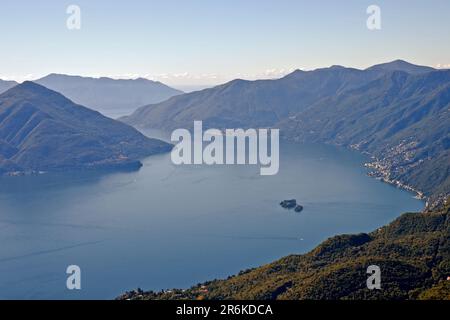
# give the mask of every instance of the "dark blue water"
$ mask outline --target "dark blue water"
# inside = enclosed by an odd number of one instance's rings
[[[364,159],[355,153],[330,147],[282,144],[279,175],[273,176],[260,176],[258,166],[188,166],[176,167],[171,163],[169,154],[147,158],[139,172],[104,173],[52,174],[30,177],[0,178],[0,299],[46,299],[113,298],[124,291],[139,287],[156,290],[177,287],[186,287],[209,279],[225,277],[246,268],[258,266],[289,254],[306,252],[330,236],[343,233],[368,232],[391,221],[403,212],[421,210],[424,205],[410,194],[368,177],[362,165]],[[82,272],[82,290],[73,292],[66,289],[66,267],[73,264],[80,265]],[[300,214],[282,209],[278,204],[281,200],[295,198],[306,208]]]

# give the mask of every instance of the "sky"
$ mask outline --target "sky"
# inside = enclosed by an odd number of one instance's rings
[[[307,70],[335,65],[363,68],[379,63],[399,59],[440,68],[450,68],[450,0],[395,0],[385,1],[371,0],[319,1],[283,0],[130,0],[126,1],[116,0],[38,0],[0,0],[0,79],[12,79],[18,81],[37,79],[50,73],[59,73],[98,77],[129,78],[144,77],[178,87],[215,85],[236,78],[252,79],[280,77],[296,69]],[[381,30],[368,30],[366,23],[370,15],[366,12],[368,5],[378,5],[381,15]],[[69,5],[77,5],[80,9],[80,30],[68,30],[66,22],[70,15],[66,11]]]

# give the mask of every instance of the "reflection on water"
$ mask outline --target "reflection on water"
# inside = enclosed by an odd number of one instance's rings
[[[361,165],[364,159],[355,153],[330,147],[285,144],[280,151],[280,173],[275,176],[259,176],[259,166],[173,166],[169,154],[147,158],[142,169],[134,172],[88,172],[0,178],[0,298],[64,298],[68,299],[89,298],[113,298],[123,291],[139,287],[156,290],[174,287],[186,287],[201,281],[227,276],[246,268],[261,265],[288,254],[306,252],[328,237],[340,233],[370,231],[392,220],[402,212],[420,210],[424,205],[410,194],[367,177],[365,170]],[[80,265],[82,272],[82,290],[74,292],[65,289],[66,267],[72,264]],[[295,198],[306,208],[299,214],[281,209],[278,204],[281,200]]]

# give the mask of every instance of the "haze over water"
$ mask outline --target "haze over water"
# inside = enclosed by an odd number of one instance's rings
[[[363,166],[365,159],[357,153],[328,146],[283,143],[280,152],[280,170],[277,176],[260,176],[258,166],[173,166],[169,154],[150,157],[143,161],[144,166],[137,172],[50,174],[26,177],[0,177],[0,299],[45,299],[114,298],[126,290],[137,288],[158,290],[176,287],[181,288],[215,278],[223,278],[247,268],[258,266],[290,254],[307,252],[327,238],[336,234],[368,232],[388,223],[404,212],[421,210],[424,204],[406,192],[368,177]],[[70,291],[66,289],[66,267],[73,264],[81,266],[82,275],[82,291]],[[279,201],[294,198],[306,209],[301,213],[281,209]]]

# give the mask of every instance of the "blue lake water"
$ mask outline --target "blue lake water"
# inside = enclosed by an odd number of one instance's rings
[[[169,154],[150,157],[143,161],[144,166],[137,172],[51,174],[28,177],[0,177],[0,299],[75,299],[86,298],[111,299],[125,291],[139,287],[154,290],[185,287],[207,280],[226,277],[247,268],[262,265],[289,254],[306,252],[327,238],[336,234],[368,232],[393,220],[403,212],[421,210],[424,204],[408,193],[368,177],[363,166],[365,159],[357,153],[328,146],[285,144],[281,145],[279,174],[275,176],[259,176],[259,166],[173,166]],[[66,269],[68,265],[79,265],[82,272],[82,290],[70,292],[66,287]],[[305,208],[300,214],[282,209],[278,202],[295,197]]]

